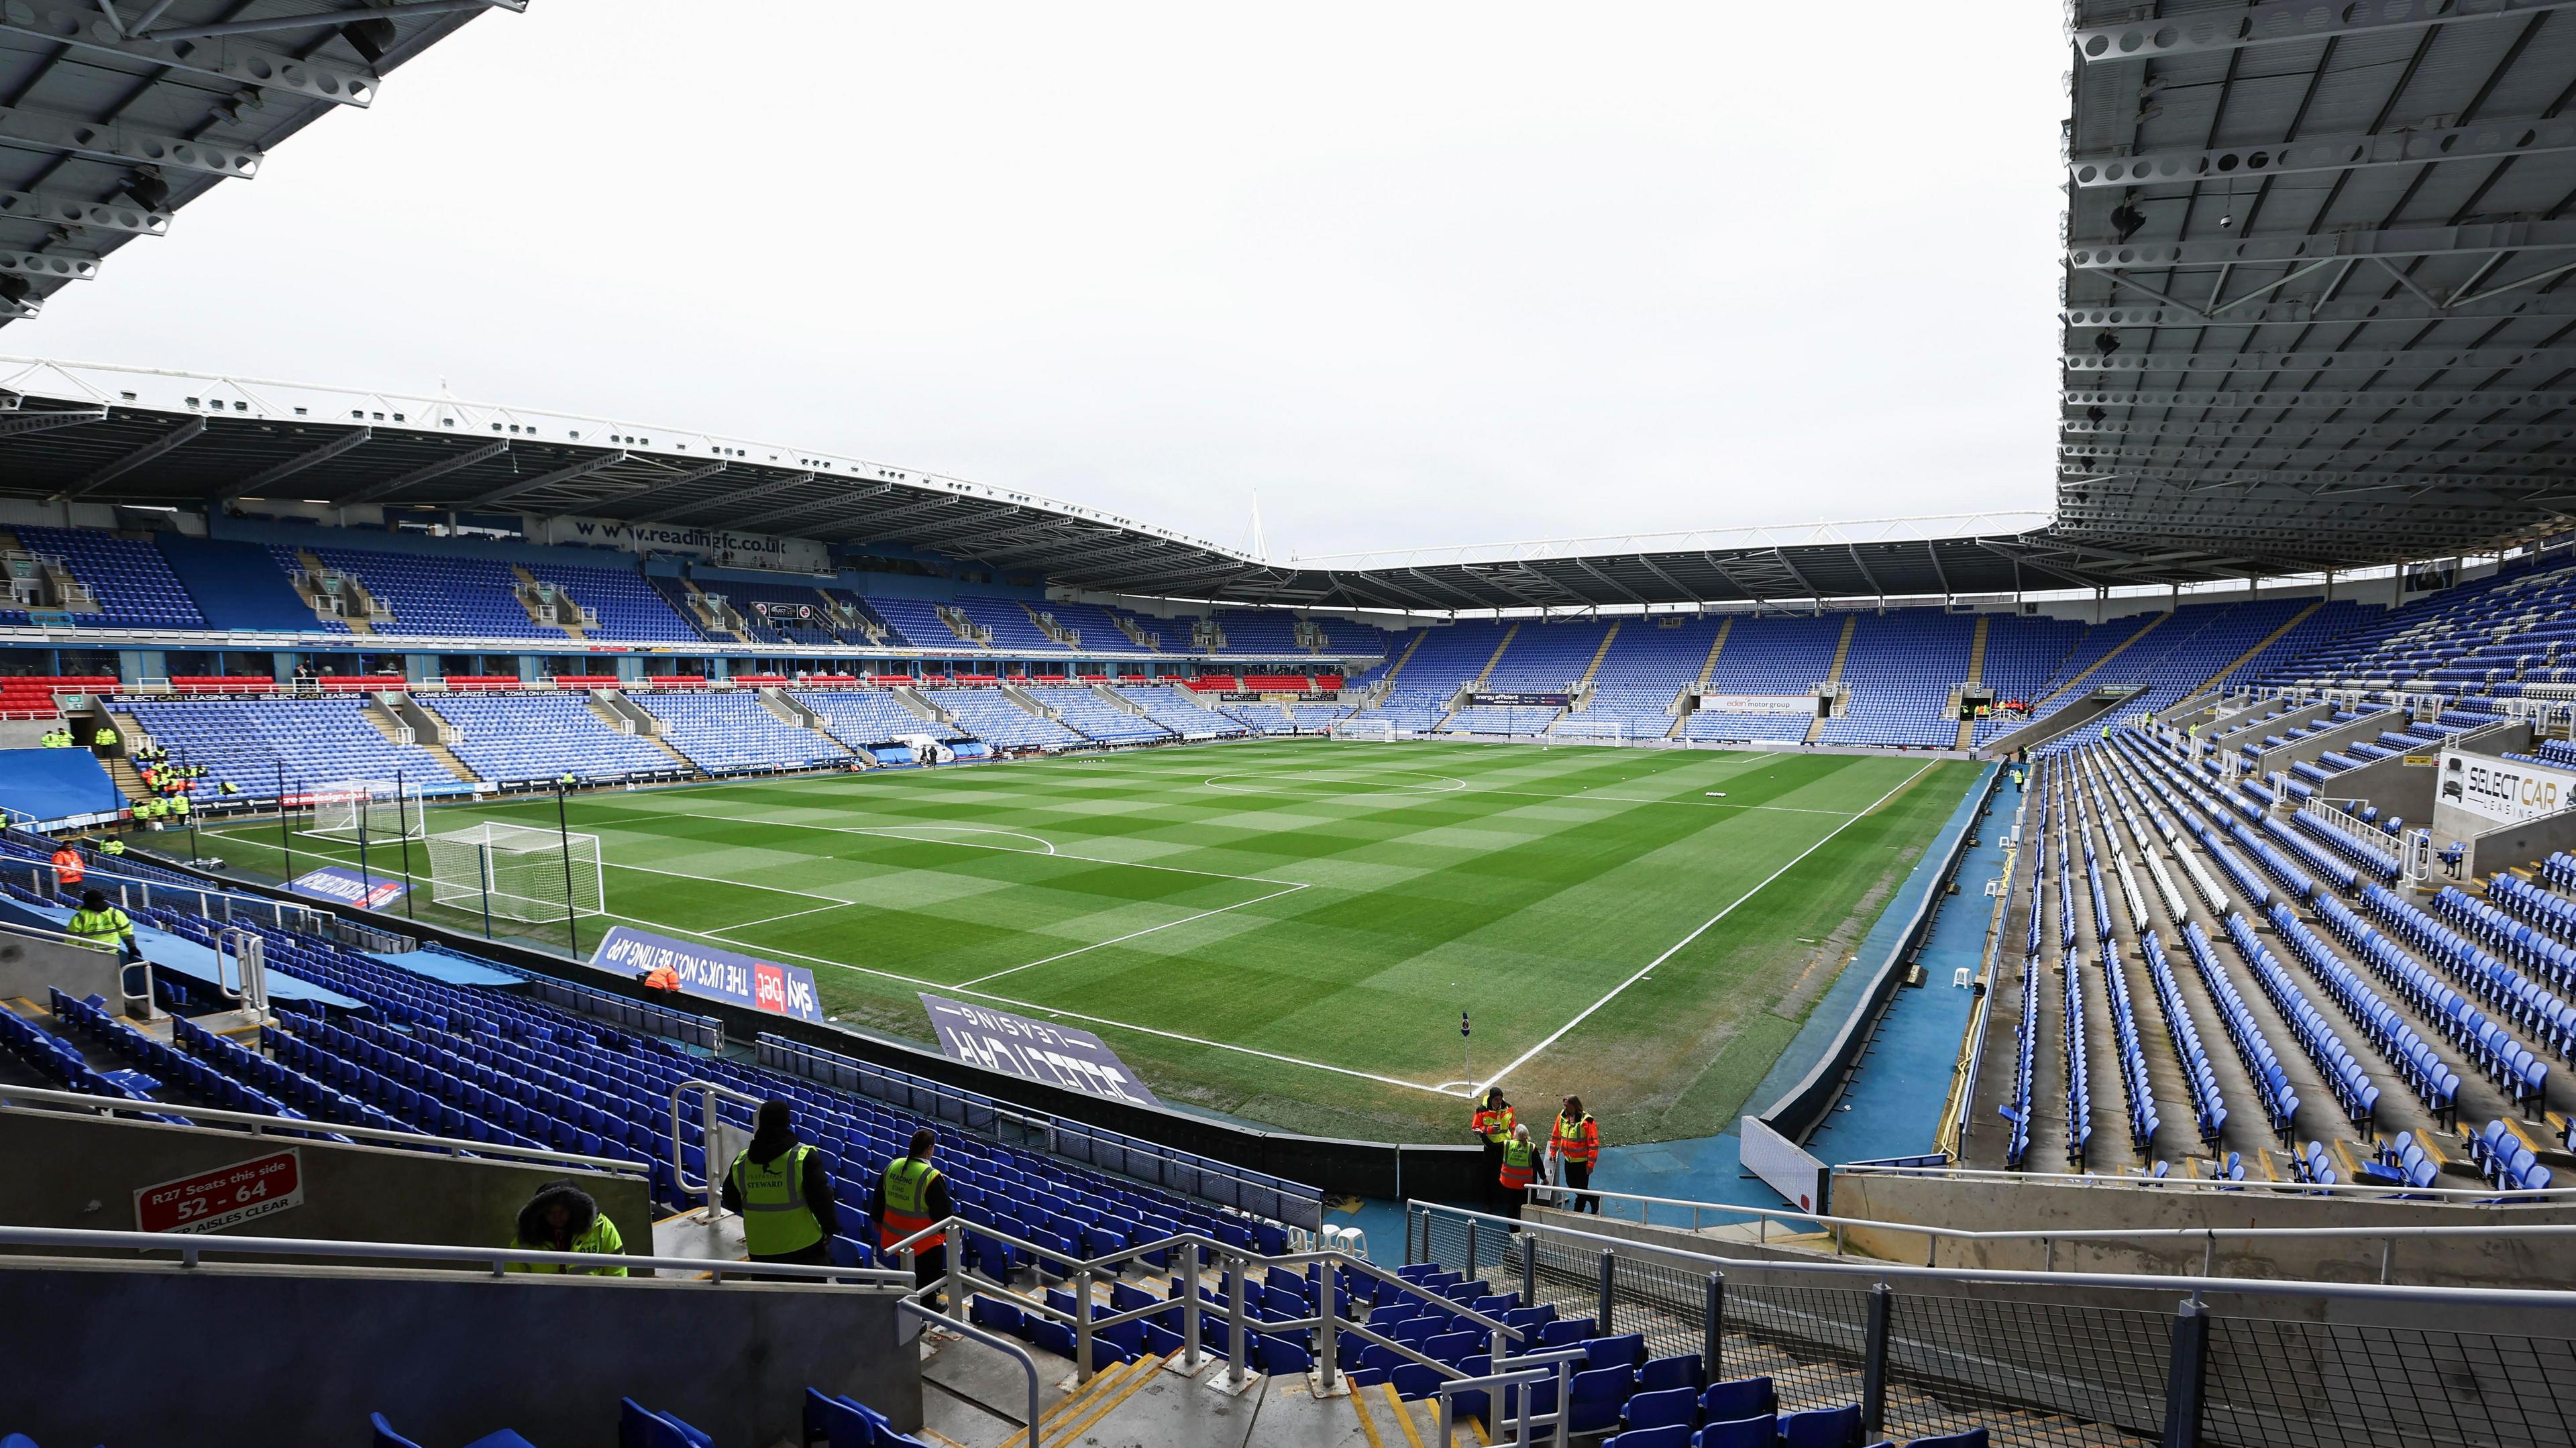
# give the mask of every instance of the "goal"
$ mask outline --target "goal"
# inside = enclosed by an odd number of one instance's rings
[[[1328,738],[1340,741],[1394,742],[1396,735],[1395,726],[1391,720],[1346,718],[1331,721],[1327,727]]]
[[[492,822],[427,838],[433,904],[504,919],[537,922],[604,913],[604,893],[598,838],[590,834],[564,834],[544,828]]]
[[[385,781],[352,781],[313,792],[314,819],[310,834],[339,842],[392,842],[425,837],[423,801],[419,786]]]

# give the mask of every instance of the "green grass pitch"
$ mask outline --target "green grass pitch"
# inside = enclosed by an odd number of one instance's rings
[[[1709,1134],[1728,1126],[1972,779],[1973,765],[1916,758],[1423,743],[1359,744],[1306,739],[1190,747],[930,771],[897,771],[576,796],[570,826],[601,838],[610,919],[814,968],[827,1009],[848,1024],[927,1041],[920,989],[1094,1028],[1167,1100],[1296,1130],[1382,1139],[1441,1139],[1463,1128],[1461,1009],[1473,1013],[1473,1078],[1495,1076],[1524,1108],[1578,1092],[1619,1142]],[[207,847],[256,872],[280,869],[277,824],[209,832]],[[490,818],[553,826],[553,799],[434,810],[432,833]],[[350,859],[353,849],[298,835],[297,857]],[[380,873],[399,864],[380,847],[369,862]],[[608,923],[584,920],[585,945]]]

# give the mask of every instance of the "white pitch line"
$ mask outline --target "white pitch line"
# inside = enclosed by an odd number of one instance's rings
[[[1205,911],[1107,940],[1093,943],[1035,961],[991,973],[962,983],[961,989],[1136,938],[1295,893],[1309,887],[1303,883],[1254,898]]]
[[[840,901],[833,903],[742,922],[727,926],[728,930],[738,931],[801,916],[824,912],[834,909],[851,907],[855,902]]]
[[[1680,940],[1479,1086],[1475,1090],[1487,1089],[1511,1074],[1687,946],[1743,904],[1868,813],[1876,810],[1939,761],[1929,761],[1877,800],[1868,809],[1843,821]]]
[[[781,828],[790,828],[903,839],[910,843],[948,845],[1035,856],[1040,852],[964,840],[921,840],[903,836],[889,836],[884,832],[888,827],[857,827],[825,825],[799,821],[729,816],[693,812],[680,818],[717,820]],[[1077,855],[1056,851],[1048,857],[1071,861],[1150,870],[1243,882],[1283,886],[1305,883],[1267,877],[1250,876],[1152,863]],[[671,816],[639,811],[634,816],[642,819],[667,818]]]

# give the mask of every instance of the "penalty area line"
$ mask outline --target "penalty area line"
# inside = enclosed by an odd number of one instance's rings
[[[1559,1028],[1476,1087],[1478,1091],[1495,1086],[1704,934],[1730,914],[1863,817],[1877,810],[1931,768],[1934,760],[1925,764],[1864,810],[1849,817],[1727,905],[1657,957],[1618,984]]]

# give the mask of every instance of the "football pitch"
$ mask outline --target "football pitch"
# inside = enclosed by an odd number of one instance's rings
[[[1463,1129],[1465,1083],[1499,1078],[1525,1113],[1576,1092],[1621,1142],[1711,1134],[1729,1125],[1974,777],[1975,766],[1910,757],[1302,740],[1197,746],[925,771],[887,771],[575,796],[569,826],[601,839],[608,918],[581,921],[584,948],[615,921],[814,969],[827,1011],[846,1024],[928,1042],[922,990],[1094,1029],[1167,1101],[1300,1131],[1381,1139],[1441,1139]],[[281,872],[279,824],[209,830],[205,846],[252,874]],[[554,827],[554,798],[434,809],[432,834],[490,819]],[[296,833],[296,863],[354,859],[354,847]],[[462,929],[482,922],[430,906],[424,882],[411,908]],[[372,874],[398,873],[397,856],[381,844],[369,854]]]

